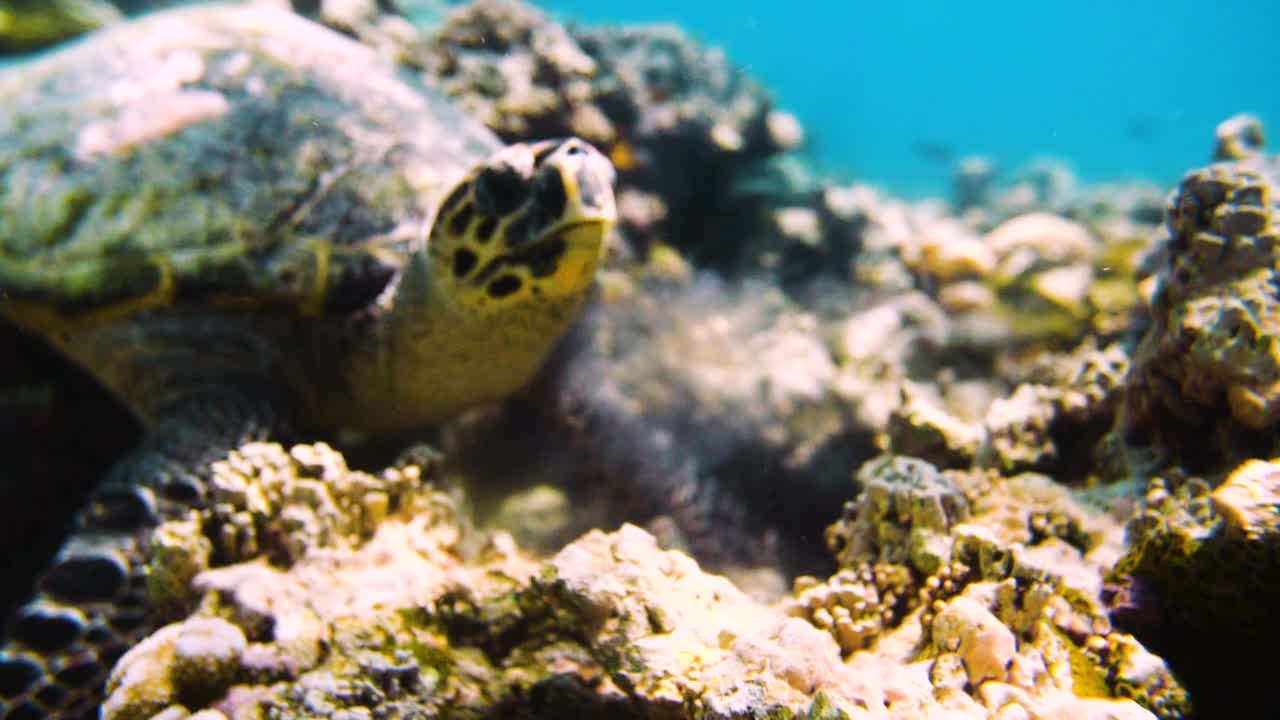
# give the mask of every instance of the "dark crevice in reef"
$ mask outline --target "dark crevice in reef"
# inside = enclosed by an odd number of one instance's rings
[[[1177,596],[1152,578],[1129,578],[1127,590],[1130,600],[1125,612],[1112,611],[1112,619],[1117,629],[1132,634],[1148,649],[1163,659],[1193,699],[1195,712],[1188,720],[1234,717],[1270,717],[1275,701],[1273,689],[1276,677],[1280,677],[1280,657],[1276,653],[1273,642],[1277,635],[1276,622],[1268,623],[1271,627],[1256,627],[1244,622],[1232,628],[1206,621],[1195,613],[1176,606]],[[1276,573],[1261,571],[1257,583],[1274,584]],[[1231,590],[1225,589],[1220,593],[1224,606],[1231,602]]]
[[[532,685],[518,694],[504,699],[494,704],[484,716],[487,720],[591,720],[597,718],[616,718],[620,720],[639,720],[649,715],[645,709],[629,699],[601,695],[593,687],[577,680],[560,676],[555,676]]]
[[[1054,461],[1041,471],[1063,484],[1069,486],[1084,485],[1099,463],[1097,451],[1103,438],[1114,427],[1115,415],[1114,411],[1100,413],[1093,417],[1082,420],[1059,415],[1049,424],[1048,433],[1057,452]]]

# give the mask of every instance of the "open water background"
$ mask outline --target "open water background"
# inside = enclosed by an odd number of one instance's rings
[[[1087,182],[1143,177],[1171,185],[1184,171],[1207,161],[1214,125],[1234,112],[1253,111],[1271,128],[1280,128],[1280,2],[1265,0],[1110,0],[1028,2],[1024,0],[871,2],[864,0],[636,0],[542,0],[539,5],[561,18],[593,22],[674,22],[705,42],[719,46],[803,120],[812,137],[814,157],[837,175],[870,181],[912,197],[945,190],[948,174],[935,149],[989,155],[1008,173],[1041,156],[1065,159]]]

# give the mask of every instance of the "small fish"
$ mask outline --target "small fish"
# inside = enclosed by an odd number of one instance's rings
[[[1152,141],[1159,132],[1159,123],[1155,118],[1148,116],[1139,116],[1131,120],[1126,130],[1126,136],[1133,140],[1145,142]]]
[[[624,140],[616,143],[610,149],[608,155],[609,159],[617,169],[623,171],[635,168],[636,159],[635,154],[630,144]]]
[[[651,152],[642,146],[638,146],[624,139],[616,142],[609,148],[608,157],[616,169],[623,172],[652,166],[653,160]]]
[[[950,165],[955,162],[956,153],[950,146],[943,143],[932,141],[925,140],[916,142],[915,147],[916,152],[927,160],[940,164],[946,165]]]

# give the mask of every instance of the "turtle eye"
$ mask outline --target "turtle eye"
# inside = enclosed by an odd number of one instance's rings
[[[537,196],[538,205],[543,217],[553,221],[561,217],[564,213],[568,199],[563,179],[559,171],[553,169],[551,172],[543,173],[540,178]]]
[[[458,236],[465,233],[473,218],[473,204],[465,204],[453,214],[448,221],[448,229],[453,235]]]
[[[516,168],[504,163],[488,167],[480,173],[475,182],[475,197],[477,208],[483,215],[490,217],[506,216],[518,209],[524,203],[527,190],[525,179]]]

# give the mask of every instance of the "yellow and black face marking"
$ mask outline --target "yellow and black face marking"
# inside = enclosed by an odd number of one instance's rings
[[[460,303],[480,309],[493,309],[534,298],[556,298],[583,292],[593,280],[604,250],[605,239],[616,218],[613,192],[614,170],[607,158],[582,140],[572,138],[512,145],[497,153],[462,180],[442,203],[432,229],[429,248],[436,277]]]

